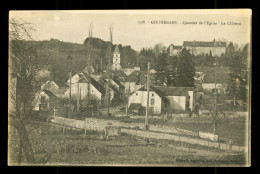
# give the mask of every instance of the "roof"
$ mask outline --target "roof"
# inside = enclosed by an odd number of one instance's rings
[[[67,84],[61,81],[54,81],[53,79],[54,84],[55,83],[60,87],[69,87]]]
[[[173,87],[169,86],[171,87],[167,86],[156,86],[155,88],[157,89],[166,96],[185,96],[187,95],[187,91],[194,91],[194,88],[192,87]]]
[[[58,99],[56,100],[60,99],[50,91],[48,90],[41,90],[52,99]]]
[[[106,91],[104,87],[100,85],[97,81],[92,78],[90,78],[90,81],[93,86],[99,91],[103,94],[105,94]]]
[[[135,71],[133,72],[128,76],[127,75],[126,81],[136,82],[138,79],[138,72]]]
[[[50,89],[51,92],[56,95],[57,94],[64,94],[65,92],[69,87],[65,87],[67,88],[57,89],[52,88],[54,89]]]
[[[114,52],[118,52],[119,54],[119,49],[117,44],[116,47],[114,51]]]
[[[205,74],[204,78],[203,83],[215,83],[215,79],[216,77],[216,82],[219,83],[226,83],[227,79],[229,78],[229,74],[231,73],[230,69],[227,67],[199,67],[201,68],[196,68],[196,71],[201,72],[203,72]]]
[[[122,77],[126,78],[127,76],[121,69],[120,71],[116,70],[118,71],[112,70],[111,69],[110,73],[107,74],[113,75],[112,74],[117,77]]]
[[[141,104],[139,103],[131,103],[129,107],[129,110],[141,110],[139,109],[143,108]]]
[[[162,92],[156,88],[152,86],[150,86],[150,91],[152,91],[159,95],[163,100],[167,101],[168,100]],[[140,91],[147,91],[146,87],[144,86],[139,89],[137,90]]]
[[[96,80],[89,76],[85,73],[83,75],[83,73],[79,76],[83,77],[78,81],[82,83],[83,82],[85,82],[90,81],[90,82],[101,94],[105,94],[106,91],[104,87],[99,84]]]
[[[115,77],[112,78],[112,79],[119,87],[120,88],[125,88],[125,86],[121,84],[121,82]]]
[[[110,82],[109,87],[118,94],[120,94],[120,90],[119,92]],[[101,79],[101,84],[102,82],[107,85],[108,85],[108,83],[105,79]]]
[[[184,47],[226,47],[226,42],[222,42],[213,40],[212,42],[197,41],[193,40],[195,41],[184,41],[183,44]]]
[[[172,46],[174,50],[175,49],[182,49],[182,46],[177,46],[176,44],[176,46],[172,44],[168,47]]]

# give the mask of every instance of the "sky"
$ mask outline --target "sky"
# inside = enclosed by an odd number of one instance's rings
[[[155,47],[154,44],[161,43],[168,47],[171,44],[178,45],[182,45],[184,41],[213,41],[213,39],[233,42],[240,45],[250,42],[251,11],[239,9],[237,10],[195,10],[191,11],[183,10],[160,10],[118,11],[10,11],[10,17],[16,17],[21,18],[33,24],[35,31],[33,34],[34,40],[50,40],[51,38],[60,40],[65,42],[69,42],[83,44],[84,40],[88,37],[88,29],[91,22],[93,23],[93,36],[108,41],[109,39],[109,26],[113,24],[113,44],[129,45],[138,52],[143,48]],[[157,24],[161,21],[167,21],[169,24]],[[227,25],[231,23],[239,23],[242,25]],[[211,22],[215,23],[217,25],[206,25]]]

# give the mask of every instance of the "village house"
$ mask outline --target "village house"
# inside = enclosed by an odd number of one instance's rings
[[[133,68],[128,67],[126,68],[122,68],[122,71],[128,76],[135,71]]]
[[[127,76],[121,69],[120,71],[118,70],[114,71],[116,70],[111,70],[106,74],[109,75],[111,77],[115,77],[119,80],[117,81],[124,82],[125,82],[125,81],[127,77]]]
[[[185,48],[190,51],[190,53],[196,56],[200,55],[204,55],[208,54],[209,55],[211,51],[211,53],[213,57],[221,57],[223,53],[224,55],[226,52],[226,42],[216,41],[215,38],[212,42],[198,41],[184,41],[183,44],[183,48]]]
[[[179,56],[179,55],[182,50],[182,46],[176,46],[172,44],[168,47],[167,51],[169,56]]]
[[[176,112],[181,112],[190,110],[191,111],[195,110],[194,109],[195,103],[195,88],[193,87],[183,87],[159,86],[154,87],[161,92],[168,100],[167,111],[168,114]]]
[[[159,91],[155,88],[154,87],[150,87],[149,96],[149,113],[152,114],[160,114],[164,113],[167,105],[167,98]],[[143,87],[134,92],[129,96],[129,99],[128,104],[129,110],[134,110],[138,109],[138,110],[142,107],[146,108],[147,104],[147,91],[146,87]],[[137,108],[138,107],[140,108]]]
[[[96,80],[84,73],[76,73],[71,79],[71,97],[73,100],[77,100],[79,98],[83,106],[85,102],[83,101],[89,100],[86,98],[90,97],[89,101],[91,99],[97,100],[100,106],[105,96],[105,88],[99,84]],[[69,98],[70,89],[65,90],[65,94],[66,98]],[[68,85],[70,80],[68,80]]]
[[[65,91],[70,87],[65,83],[60,81],[49,80],[47,81],[43,84],[41,85],[41,89],[44,90],[48,90],[50,91],[59,98],[62,99],[66,96],[64,95]]]
[[[205,74],[202,79],[202,87],[204,90],[208,90],[212,92],[215,88],[215,81],[216,83],[216,88],[222,92],[225,92],[227,87],[227,81],[229,77],[230,72],[231,72],[229,68],[227,67],[198,67],[196,70],[196,71],[201,72],[204,74]]]
[[[145,85],[147,80],[146,79],[146,78],[142,73],[138,72],[134,71],[136,72],[134,72],[127,77],[125,83],[124,81],[125,91],[126,93],[130,92],[131,93],[138,90],[139,89]]]
[[[114,77],[110,77],[110,81],[111,85],[113,85],[120,93],[124,94],[125,90],[125,86],[119,81],[117,77],[113,76]],[[109,77],[110,76],[106,75],[102,77],[104,78],[103,79],[107,81],[108,83]]]
[[[123,92],[120,92],[118,88],[114,85],[113,84],[113,80],[110,79],[110,83],[109,84],[108,79],[102,79],[98,81],[99,84],[103,86],[106,90],[107,93],[107,89],[109,86],[110,97],[110,101],[112,101],[119,102],[123,100],[124,94]]]
[[[167,112],[169,114],[178,112],[193,111],[194,109],[196,97],[195,94],[195,89],[192,87],[176,87],[156,86],[152,86],[150,87],[149,98],[149,107],[150,113],[157,114],[162,114]],[[147,98],[147,94],[146,87],[143,87],[132,93],[129,97],[129,104],[128,104],[130,109],[138,110],[142,107],[146,107]]]
[[[136,72],[140,71],[140,67],[137,67],[128,65],[127,67],[122,68],[123,72],[128,76],[134,72]]]
[[[51,111],[51,113],[54,109],[55,108],[59,108],[61,105],[61,100],[55,95],[50,91],[48,90],[42,89],[44,90],[40,90],[38,93],[37,92],[33,101],[33,110],[36,111]]]

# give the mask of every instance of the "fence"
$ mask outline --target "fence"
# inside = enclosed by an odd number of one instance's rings
[[[183,136],[179,135],[175,135],[171,134],[154,132],[141,130],[136,130],[125,128],[121,128],[121,132],[141,137],[154,139],[169,140],[178,141],[187,143],[191,144],[195,144],[208,147],[218,148],[222,150],[245,151],[243,152],[247,151],[247,147],[239,146],[230,146],[230,144],[221,143],[217,142],[211,142],[213,141],[199,139],[188,137]]]
[[[150,125],[150,131],[147,131],[135,129],[132,128],[136,127],[137,123],[132,124],[132,123],[127,124],[117,121],[97,119],[86,119],[85,121],[66,118],[60,117],[56,117],[51,121],[54,123],[66,126],[68,126],[86,130],[104,131],[110,122],[113,126],[120,126],[121,128],[121,132],[124,133],[133,135],[146,138],[161,139],[178,141],[185,142],[191,144],[196,144],[209,147],[213,147],[218,148],[223,150],[246,151],[247,151],[247,147],[231,145],[227,143],[213,142],[209,140],[205,140],[197,138],[199,133],[175,128],[167,129],[163,127],[165,126],[158,126]],[[181,134],[196,136],[197,137],[191,137],[184,136]],[[166,132],[158,132],[160,131],[165,130],[164,129],[168,131]],[[177,133],[180,135],[175,135],[170,133]]]

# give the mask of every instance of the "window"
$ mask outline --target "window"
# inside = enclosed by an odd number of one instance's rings
[[[154,93],[152,93],[152,96],[154,96]]]
[[[45,102],[46,98],[45,96],[41,96],[41,102]]]
[[[154,99],[151,99],[151,105],[154,105]]]
[[[136,97],[138,94],[139,93],[136,93]]]

